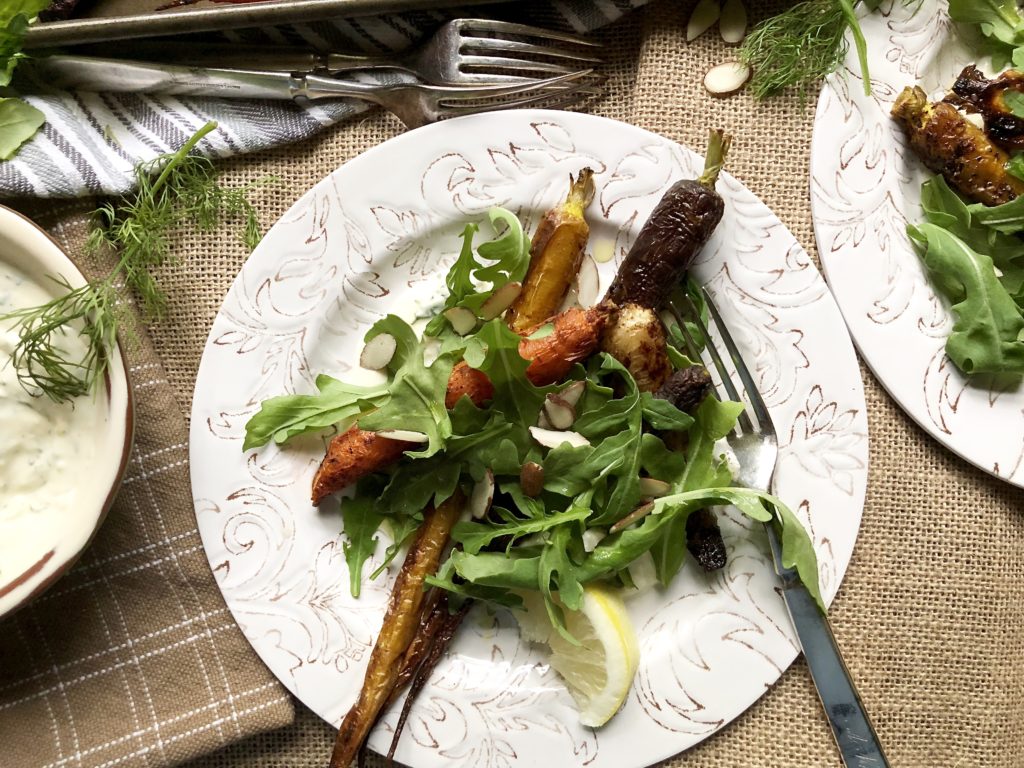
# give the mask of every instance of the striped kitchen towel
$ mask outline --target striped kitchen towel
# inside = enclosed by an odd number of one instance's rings
[[[300,106],[290,102],[218,99],[121,93],[60,93],[26,98],[46,115],[46,125],[13,159],[0,163],[0,197],[32,196],[54,198],[122,193],[134,186],[134,165],[178,148],[205,123],[215,119],[219,127],[202,141],[198,150],[209,157],[225,157],[294,142],[367,109],[367,103],[342,100]],[[226,33],[229,39],[373,53],[402,49],[414,44],[448,18],[460,14],[456,11],[418,12]],[[611,22],[648,0],[553,0],[549,3],[514,3],[506,9],[511,18],[587,32]],[[478,9],[460,15],[480,15]]]

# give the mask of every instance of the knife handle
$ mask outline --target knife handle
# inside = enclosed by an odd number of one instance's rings
[[[784,568],[781,563],[781,549],[775,530],[768,523],[767,528],[776,570],[782,582],[783,595],[814,683],[844,763],[848,768],[889,768],[889,763],[863,702],[843,658],[827,618],[793,570]]]
[[[77,52],[92,56],[153,61],[190,66],[253,70],[257,69],[285,72],[342,71],[385,66],[399,66],[400,62],[394,57],[344,54],[335,52],[323,53],[285,46],[262,46],[228,43],[201,43],[174,41],[162,41],[158,44],[121,42],[112,51],[110,45],[80,47]]]

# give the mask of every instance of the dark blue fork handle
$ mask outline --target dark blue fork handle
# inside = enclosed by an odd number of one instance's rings
[[[826,617],[821,612],[807,589],[796,579],[795,574],[784,573],[782,577],[784,598],[795,628],[811,674],[845,765],[851,768],[888,768],[889,764],[860,696],[854,685]]]

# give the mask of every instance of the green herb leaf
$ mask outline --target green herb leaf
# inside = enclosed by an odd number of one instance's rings
[[[219,215],[244,217],[244,239],[248,245],[259,239],[256,211],[248,201],[249,188],[224,189],[219,185],[211,160],[189,155],[201,139],[217,127],[215,122],[207,123],[177,151],[136,166],[137,193],[100,208],[96,213],[97,227],[91,231],[85,247],[91,254],[108,248],[118,254],[118,262],[110,274],[83,287],[68,292],[46,304],[1,316],[0,322],[10,322],[19,339],[12,356],[22,386],[29,392],[61,403],[92,392],[105,373],[111,349],[127,316],[126,303],[118,298],[120,284],[133,292],[146,320],[162,317],[168,299],[154,279],[153,269],[163,263],[169,254],[172,231],[189,223],[209,228]],[[83,358],[70,360],[60,346],[60,337],[69,323],[81,322],[81,333],[87,344]]]
[[[429,366],[424,365],[423,346],[410,326],[397,316],[390,315],[376,323],[366,338],[384,332],[392,333],[398,343],[395,357],[400,361],[392,360],[393,379],[387,388],[391,397],[375,411],[360,419],[360,428],[370,431],[395,430],[409,430],[424,433],[428,438],[427,446],[423,450],[406,452],[408,456],[424,458],[434,455],[443,448],[446,440],[452,433],[450,417],[445,407],[445,394],[455,359],[454,352],[440,356]]]
[[[288,395],[271,398],[263,401],[259,410],[245,425],[246,434],[243,444],[243,451],[262,446],[273,440],[279,444],[296,435],[336,425],[340,431],[347,430],[362,414],[386,401],[389,395],[386,386],[364,387],[350,385],[326,375],[321,375],[316,378],[317,395]]]
[[[958,22],[977,25],[986,37],[1003,44],[1004,48],[1003,52],[1007,57],[1012,54],[1012,49],[1024,43],[1022,32],[1024,20],[1018,11],[1016,0],[949,0],[948,12],[951,19]]]
[[[689,431],[685,465],[682,472],[674,478],[658,477],[672,484],[676,492],[695,492],[701,489],[718,488],[731,485],[732,478],[723,459],[714,453],[715,443],[732,431],[743,408],[742,404],[729,401],[720,401],[709,395],[698,408],[694,422]],[[661,538],[651,551],[659,581],[667,585],[679,570],[686,559],[685,536],[685,516],[666,521]],[[652,449],[649,442],[647,456],[651,457]]]
[[[923,261],[934,282],[953,303],[952,310],[956,317],[952,332],[947,340],[946,353],[964,373],[1024,373],[1024,319],[1019,308],[997,278],[991,257],[976,252],[957,236],[938,226],[928,222],[908,227],[909,235],[919,247]]]
[[[16,153],[18,149],[36,133],[45,121],[45,115],[40,111],[26,102],[16,98],[0,98],[0,160],[8,160]]]
[[[740,60],[752,67],[754,73],[749,86],[756,98],[767,98],[791,88],[800,89],[805,93],[821,79],[835,71],[845,58],[848,47],[845,35],[849,20],[844,4],[835,0],[807,0],[795,4],[785,11],[769,17],[754,27],[744,40],[740,52]],[[865,70],[865,86],[869,83]]]
[[[50,5],[50,0],[5,0],[0,9],[0,87],[8,86],[19,59],[24,56],[20,52],[25,34],[31,21],[43,10]]]
[[[504,525],[498,525],[490,523],[460,522],[455,525],[451,535],[452,540],[462,544],[464,551],[474,555],[497,538],[510,537],[509,547],[513,541],[524,536],[548,530],[564,523],[584,520],[590,511],[588,507],[572,504],[564,511],[551,514],[547,516],[514,521]]]
[[[1013,90],[1006,90],[1002,95],[1002,101],[1004,106],[1014,115],[1018,117],[1024,117],[1024,93]]]
[[[341,509],[346,540],[343,544],[343,551],[350,575],[350,592],[355,599],[359,597],[362,578],[362,571],[365,561],[373,555],[377,544],[376,534],[384,517],[375,509],[375,498],[363,495],[342,500]]]
[[[484,325],[474,338],[478,345],[476,354],[467,348],[466,363],[487,374],[495,389],[491,407],[504,413],[507,421],[524,426],[535,424],[547,392],[556,391],[556,387],[535,387],[525,376],[529,363],[519,355],[520,337],[509,329],[500,319],[494,319]]]
[[[680,431],[689,429],[695,419],[677,408],[667,400],[657,398],[648,392],[642,392],[640,397],[643,419],[654,429],[668,431]]]

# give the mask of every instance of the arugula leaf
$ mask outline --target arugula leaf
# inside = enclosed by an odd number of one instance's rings
[[[491,523],[459,522],[454,526],[451,536],[452,540],[462,544],[465,552],[475,554],[488,545],[496,538],[510,537],[509,548],[519,538],[551,529],[564,523],[584,520],[590,511],[588,507],[574,504],[562,512],[557,512],[546,516],[514,521],[504,525],[496,525]]]
[[[1006,164],[1006,169],[1009,173],[1018,178],[1024,179],[1024,152],[1017,152],[1011,156],[1010,160]]]
[[[491,407],[504,413],[507,421],[524,426],[536,424],[546,394],[557,390],[556,386],[536,387],[527,378],[525,373],[530,363],[518,354],[521,338],[507,327],[501,320],[497,318],[486,323],[474,337],[477,347],[467,349],[465,359],[469,365],[487,374],[495,389]]]
[[[456,574],[453,561],[450,557],[439,568],[436,574],[426,576],[425,583],[429,586],[437,587],[461,598],[473,599],[490,602],[510,608],[521,608],[523,604],[522,597],[501,587],[490,587],[468,582],[455,583],[454,578]]]
[[[987,40],[994,65],[997,69],[1003,69],[1008,61],[1017,59],[1020,53],[1019,49],[1024,43],[1024,20],[1018,10],[1016,0],[949,0],[949,16],[954,21],[967,24],[975,24]]]
[[[646,432],[641,438],[641,466],[652,477],[674,485],[682,475],[687,465],[687,458],[683,452],[670,450],[659,437]]]
[[[716,441],[724,437],[734,428],[737,418],[744,408],[742,404],[729,401],[720,401],[709,395],[698,408],[694,422],[689,431],[685,466],[682,472],[674,478],[662,477],[658,478],[672,483],[674,491],[691,492],[708,488],[714,489],[732,484],[732,478],[723,460],[713,454]],[[681,568],[687,553],[685,546],[685,517],[667,522],[661,539],[651,551],[659,581],[667,585]]]
[[[353,498],[347,498],[342,501],[341,510],[346,540],[343,544],[343,551],[350,575],[350,590],[353,597],[359,598],[363,566],[366,560],[373,555],[377,544],[377,532],[384,517],[376,508],[375,500],[372,496],[363,495]]]
[[[579,610],[582,604],[583,588],[577,576],[577,567],[571,560],[568,552],[570,539],[572,532],[571,524],[563,524],[550,532],[548,541],[542,550],[538,560],[538,576],[546,610],[551,623],[558,633],[573,645],[579,646],[580,642],[568,631],[565,621],[563,607],[573,611]]]
[[[493,291],[510,281],[522,281],[529,264],[530,244],[518,219],[513,213],[503,208],[496,207],[487,212],[492,225],[502,222],[506,227],[504,233],[492,241],[481,244],[476,250],[478,257],[493,263],[485,263],[474,256],[473,242],[475,234],[479,231],[479,226],[472,223],[466,226],[462,235],[463,242],[459,255],[446,276],[446,284],[450,292],[444,304],[444,310],[456,307],[464,307],[476,313]],[[450,326],[442,311],[427,324],[425,334],[432,336],[441,336]],[[490,283],[486,290],[478,290],[478,284]]]
[[[639,395],[643,418],[653,429],[669,431],[680,431],[689,429],[694,420],[690,415],[677,408],[669,401],[657,398],[649,392],[644,392]]]
[[[578,585],[605,578],[619,572],[662,540],[668,526],[685,528],[686,517],[696,509],[718,504],[731,504],[748,517],[761,522],[773,521],[781,530],[783,565],[794,568],[820,608],[824,609],[819,587],[817,559],[809,536],[794,514],[778,498],[747,488],[703,488],[655,499],[653,511],[637,525],[607,537],[577,566],[566,556],[557,558],[559,562],[542,564],[552,541],[540,552],[534,547],[513,549],[510,553],[482,552],[477,554],[455,551],[451,556],[454,571],[470,583],[513,590],[544,590],[545,575],[557,572],[560,590],[567,583],[572,590]],[[685,550],[685,539],[679,539],[676,545]]]
[[[39,110],[24,101],[14,98],[0,98],[0,160],[8,160],[14,155],[21,145],[30,139],[45,122],[45,115]]]
[[[507,228],[499,238],[483,244],[477,250],[479,255],[485,259],[492,260],[493,264],[480,267],[474,273],[475,280],[492,283],[492,291],[511,281],[521,281],[525,276],[529,266],[530,256],[530,243],[526,236],[520,221],[511,211],[496,206],[487,213],[492,226],[503,222]]]
[[[388,397],[387,388],[383,385],[376,387],[363,387],[346,384],[322,373],[316,380],[317,395],[288,395],[271,398],[263,401],[259,411],[249,419],[245,426],[246,433],[243,443],[243,451],[264,445],[272,440],[279,444],[298,434],[325,428],[337,424],[340,431],[345,431],[363,413],[383,403]]]
[[[417,513],[431,503],[440,504],[453,494],[458,484],[462,468],[459,462],[445,460],[444,454],[437,454],[425,460],[398,464],[391,474],[389,482],[380,495],[379,504],[388,514],[401,516]]]
[[[423,519],[421,511],[413,515],[401,516],[389,516],[385,518],[385,523],[389,526],[393,543],[387,547],[384,557],[380,565],[370,575],[370,580],[375,580],[380,574],[384,572],[406,542],[410,540],[413,535],[419,528]]]
[[[945,229],[962,240],[973,250],[991,257],[994,264],[1001,274],[997,278],[1020,305],[1024,299],[1024,244],[1015,234],[1024,230],[1024,210],[1017,201],[992,208],[966,203],[952,190],[941,176],[937,176],[922,184],[922,205],[926,220]],[[943,276],[939,275],[934,278],[944,294],[955,292],[956,285],[945,286]]]
[[[9,85],[17,64],[24,56],[21,49],[24,37],[31,21],[50,4],[48,0],[6,0],[0,7],[0,88]],[[35,134],[45,121],[43,113],[26,102],[15,98],[0,98],[0,160],[9,160],[22,145]]]
[[[1006,90],[1002,95],[1002,101],[1004,106],[1014,115],[1018,117],[1024,117],[1024,93],[1013,90]]]
[[[946,353],[963,373],[1024,373],[1024,321],[1020,309],[996,277],[991,257],[975,251],[955,234],[928,222],[908,227],[908,233],[918,246],[926,268],[936,284],[950,300],[956,319],[946,345]]]
[[[49,6],[51,0],[6,0],[0,7],[0,86],[8,86],[19,59],[24,57],[21,51],[23,39],[31,21],[43,10]]]
[[[422,450],[405,452],[411,457],[426,458],[439,452],[452,432],[450,417],[445,407],[445,396],[450,375],[455,363],[456,352],[442,354],[429,366],[424,365],[423,343],[418,341],[411,327],[397,316],[390,315],[376,323],[367,336],[368,340],[375,333],[390,332],[399,344],[394,357],[400,361],[393,360],[389,368],[393,370],[394,377],[388,388],[390,396],[379,408],[358,420],[360,428],[370,431],[393,430],[409,430],[424,433],[428,438],[427,447]]]

